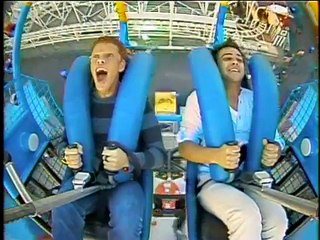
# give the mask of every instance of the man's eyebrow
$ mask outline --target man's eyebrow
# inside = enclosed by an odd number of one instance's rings
[[[114,54],[111,52],[97,52],[94,54]]]
[[[231,53],[226,53],[221,56],[222,57],[232,55],[234,54]],[[242,57],[242,55],[238,53],[236,55],[240,57]]]
[[[232,55],[232,53],[225,53],[220,57],[229,56],[227,55]]]

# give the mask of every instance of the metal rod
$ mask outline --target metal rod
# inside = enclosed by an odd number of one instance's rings
[[[17,190],[24,201],[25,202],[27,203],[32,202],[32,199],[26,189],[22,181],[15,170],[12,162],[10,161],[5,164],[6,171],[7,171],[9,176]]]
[[[238,183],[236,184],[243,188],[251,191],[263,197],[272,201],[280,204],[283,206],[303,214],[310,217],[317,218],[318,218],[318,203],[305,199],[287,194],[270,188],[263,188],[252,185],[242,183]]]
[[[179,172],[187,170],[185,168],[181,166],[177,163],[172,162],[172,166],[177,167],[175,168],[179,169],[178,173]],[[173,172],[177,172],[172,170],[171,170]]]
[[[44,213],[62,205],[75,201],[90,195],[99,191],[104,190],[110,188],[110,186],[100,185],[98,186],[94,186],[82,189],[73,190],[56,195],[45,198],[21,205],[13,208],[5,209],[4,212],[4,222],[7,223],[17,220],[21,218],[30,216]]]
[[[44,231],[51,236],[52,236],[50,227],[39,217],[36,216],[36,217],[30,219],[33,221]],[[4,154],[4,165],[5,165],[10,162],[11,162],[11,157],[9,153],[5,151]],[[15,198],[14,200],[19,206],[22,202],[23,201],[19,200],[21,198]],[[10,174],[8,173],[10,178],[11,178]],[[20,196],[22,199],[21,195],[20,193]],[[23,183],[22,186],[24,187]],[[22,200],[24,200],[23,198]]]
[[[94,186],[82,189],[79,189],[73,190],[56,195],[41,199],[38,200],[32,203],[35,206],[36,212],[40,214],[43,213],[47,212],[55,208],[60,206],[77,200],[90,195],[101,190],[106,189],[106,187],[102,186],[98,185],[100,186]]]
[[[171,150],[169,150],[167,156],[167,172],[168,170],[167,175],[170,180],[171,178],[171,159],[173,154]]]

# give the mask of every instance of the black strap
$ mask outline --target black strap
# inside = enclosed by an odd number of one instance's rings
[[[241,146],[240,151],[241,156],[240,157],[239,166],[244,162],[247,157],[247,144],[245,144]]]
[[[207,180],[204,182],[204,183],[197,187],[198,194],[200,191],[201,191],[204,186],[212,180],[211,178]]]

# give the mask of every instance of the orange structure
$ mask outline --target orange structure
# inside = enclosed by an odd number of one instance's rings
[[[116,7],[116,11],[118,15],[120,22],[127,22],[128,20],[126,13],[127,11],[127,6],[125,2],[123,1],[116,1],[115,3]]]
[[[156,188],[155,190],[155,194],[164,195],[176,195],[181,193],[181,192],[177,184],[172,181],[167,181],[160,183]],[[163,199],[162,202],[162,208],[165,209],[175,209],[177,200],[171,199]]]
[[[318,21],[319,9],[319,5],[318,1],[307,1],[305,4],[306,7],[308,11],[312,21],[314,25],[314,30],[317,41],[318,39],[318,25],[319,19]]]

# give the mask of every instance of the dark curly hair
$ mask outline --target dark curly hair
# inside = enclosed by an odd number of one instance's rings
[[[217,59],[219,51],[223,49],[224,48],[229,47],[237,49],[240,53],[244,61],[245,67],[246,69],[246,57],[239,46],[235,41],[230,38],[229,37],[226,41],[218,45],[214,46],[215,47],[211,50],[211,54],[216,63],[218,62]],[[248,79],[246,74],[245,74],[241,84],[242,87],[250,89],[250,87]]]

